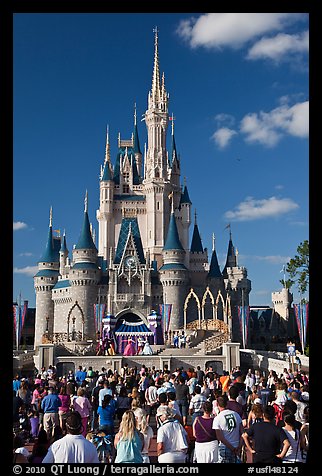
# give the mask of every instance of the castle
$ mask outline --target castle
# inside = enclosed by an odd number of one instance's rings
[[[186,184],[181,185],[181,159],[177,152],[172,119],[170,154],[167,150],[167,132],[169,124],[169,95],[166,90],[164,73],[160,75],[158,33],[156,29],[155,33],[152,87],[148,94],[148,105],[144,117],[147,129],[147,146],[142,154],[137,126],[136,107],[134,115],[134,128],[131,139],[125,141],[118,135],[118,150],[114,166],[111,161],[109,134],[107,129],[105,160],[101,167],[99,186],[100,190],[100,199],[96,217],[98,221],[98,248],[88,214],[88,197],[86,191],[83,223],[78,241],[69,254],[65,232],[62,237],[54,235],[52,210],[50,214],[48,237],[44,252],[38,263],[38,271],[34,278],[36,297],[35,350],[44,340],[44,335],[53,343],[85,341],[97,339],[94,310],[95,305],[103,306],[111,330],[118,330],[121,326],[139,328],[147,334],[160,324],[153,311],[158,311],[160,304],[171,304],[170,331],[184,328],[192,321],[201,320],[201,302],[203,320],[214,319],[224,321],[230,329],[230,339],[241,342],[240,330],[237,312],[240,305],[248,306],[251,287],[246,268],[238,266],[236,249],[233,245],[231,231],[225,267],[220,270],[216,253],[214,235],[211,257],[203,246],[199,231],[196,214],[192,223],[192,205]]]

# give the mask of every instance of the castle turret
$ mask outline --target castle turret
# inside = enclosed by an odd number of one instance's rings
[[[72,252],[73,256],[73,262],[69,274],[69,278],[72,289],[73,302],[77,304],[79,312],[75,317],[73,324],[72,334],[78,336],[77,339],[94,339],[95,337],[93,306],[96,302],[98,289],[97,286],[100,281],[101,275],[101,271],[98,266],[97,250],[93,240],[88,214],[88,195],[86,190],[83,225],[79,237],[78,241]],[[66,328],[66,323],[61,321],[55,323],[55,332],[64,332]],[[71,332],[71,323],[69,323],[69,332]]]
[[[208,263],[208,259],[207,250],[203,248],[202,242],[197,222],[197,214],[195,210],[195,220],[194,227],[190,249],[190,254],[189,267],[191,275],[191,286],[196,287],[202,283],[203,286],[207,275],[206,267]]]
[[[100,178],[100,206],[96,213],[97,218],[99,225],[99,240],[98,247],[99,255],[104,257],[104,259],[108,259],[109,248],[114,245],[114,230],[113,207],[114,192],[113,169],[111,162],[110,156],[109,133],[108,127],[107,126],[105,158],[103,167]]]
[[[52,336],[54,327],[54,304],[52,300],[52,290],[58,279],[59,271],[59,252],[55,241],[53,237],[52,222],[52,206],[50,212],[50,220],[47,240],[45,249],[38,263],[38,271],[34,277],[34,286],[36,294],[36,306],[35,329],[35,334],[34,345],[35,349],[42,343],[43,335]]]
[[[68,252],[66,241],[66,236],[65,231],[64,231],[61,243],[61,245],[59,253],[59,259],[60,263],[59,272],[62,277],[65,274],[66,270],[67,259],[69,251]]]
[[[185,251],[180,241],[174,212],[172,207],[172,211],[170,219],[166,241],[163,250],[163,265],[160,269],[160,280],[163,286],[163,300],[164,304],[171,304],[172,306],[170,325],[170,330],[175,330],[183,326],[183,306],[188,283],[188,270],[184,264],[185,256]]]

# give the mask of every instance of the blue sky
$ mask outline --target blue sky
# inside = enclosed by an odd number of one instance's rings
[[[53,229],[65,230],[69,251],[77,241],[82,224],[85,191],[88,190],[89,216],[97,235],[96,211],[99,201],[99,172],[104,159],[106,125],[109,124],[112,161],[116,158],[118,132],[123,139],[130,138],[133,128],[133,109],[136,101],[138,118],[147,110],[147,94],[151,87],[154,47],[153,27],[158,26],[160,70],[165,72],[166,88],[170,95],[169,112],[175,116],[175,133],[177,149],[181,157],[182,181],[185,175],[204,246],[211,250],[213,232],[220,266],[225,263],[229,237],[227,223],[231,224],[233,242],[238,251],[238,263],[248,269],[248,276],[252,283],[250,305],[271,305],[271,292],[281,289],[282,267],[296,252],[297,246],[308,237],[308,163],[308,15],[304,13],[260,13],[256,14],[212,13],[142,13],[120,14],[115,13],[14,14],[13,86],[14,90],[13,233],[13,299],[28,299],[31,307],[35,305],[33,277],[47,238],[50,205],[53,207]],[[146,141],[145,122],[138,122],[141,149]],[[294,299],[298,303],[298,291],[293,287]],[[167,146],[170,151],[170,127]]]

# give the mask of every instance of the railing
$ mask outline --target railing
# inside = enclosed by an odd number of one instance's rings
[[[216,330],[222,332],[229,333],[229,329],[228,325],[224,322],[218,319],[212,320],[214,319],[204,319],[206,320],[201,320],[199,325],[199,320],[195,320],[187,324],[186,328],[188,329],[186,330],[196,330],[200,329],[207,330]]]
[[[205,353],[213,351],[220,347],[223,344],[229,340],[229,334],[227,333],[219,333],[219,334],[212,336],[208,338],[204,341],[204,347]]]

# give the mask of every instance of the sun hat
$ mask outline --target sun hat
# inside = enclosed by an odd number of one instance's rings
[[[255,397],[254,404],[262,404],[262,400],[260,398],[256,398]]]

